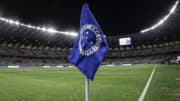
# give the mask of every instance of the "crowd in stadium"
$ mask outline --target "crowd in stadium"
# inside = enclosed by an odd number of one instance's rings
[[[148,45],[134,46],[130,46],[114,48],[109,48],[109,50],[106,55],[105,59],[102,64],[106,65],[109,64],[117,65],[126,64],[142,64],[164,63],[169,64],[171,63],[178,64],[177,60],[176,62],[177,56],[180,56],[180,43],[178,42],[173,42],[175,43],[166,44]],[[42,48],[38,47],[34,48],[30,48],[27,46],[23,46],[16,47],[5,45],[1,45],[0,48],[0,65],[3,66],[12,65],[31,66],[41,66],[48,65],[53,66],[69,64],[67,57],[70,52],[71,49],[51,48],[46,48],[48,47]]]

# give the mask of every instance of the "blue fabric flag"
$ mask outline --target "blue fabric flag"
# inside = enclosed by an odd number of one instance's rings
[[[83,6],[81,14],[80,25],[79,33],[77,38],[74,43],[74,46],[69,56],[68,55],[68,60],[73,64],[88,78],[92,80],[93,80],[96,72],[99,66],[103,59],[105,54],[108,49],[108,44],[103,33],[103,32],[100,27],[92,13],[89,8],[88,4],[86,2]]]

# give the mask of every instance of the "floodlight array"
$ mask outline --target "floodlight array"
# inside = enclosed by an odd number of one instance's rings
[[[41,31],[46,32],[50,34],[56,33],[59,34],[63,34],[73,36],[77,36],[77,32],[71,32],[59,31],[53,28],[49,28],[36,26],[28,24],[25,24],[20,22],[16,20],[9,19],[2,17],[0,17],[0,21],[1,21],[17,26],[21,26],[31,29],[33,29]]]
[[[149,28],[142,30],[141,29],[141,33],[144,33],[155,29],[161,25],[164,24],[165,20],[166,22],[167,20],[175,11],[179,3],[179,1],[177,0],[173,6],[170,10],[168,14],[164,17],[162,18],[164,19],[162,19],[157,23]]]

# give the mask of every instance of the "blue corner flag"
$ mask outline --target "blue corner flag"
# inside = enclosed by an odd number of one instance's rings
[[[83,6],[81,14],[80,25],[79,34],[76,40],[75,41],[73,48],[70,55],[68,56],[68,60],[73,64],[88,78],[92,80],[93,80],[96,72],[99,66],[103,59],[105,54],[108,49],[108,44],[102,31],[95,18],[89,8],[88,4],[86,2]]]

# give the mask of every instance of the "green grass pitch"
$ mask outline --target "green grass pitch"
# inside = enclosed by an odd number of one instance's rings
[[[51,68],[47,69],[43,68],[30,68],[26,69],[0,69],[0,101],[84,101],[85,98],[84,91],[85,78],[82,73],[80,73],[78,69],[74,68]],[[100,67],[96,74],[94,81],[90,82],[91,88],[91,101],[137,101],[146,84],[147,80],[148,80],[154,66],[155,65],[136,65],[138,66],[120,67]],[[174,65],[158,65],[154,73],[150,86],[146,95],[144,101],[180,101],[180,66]]]

